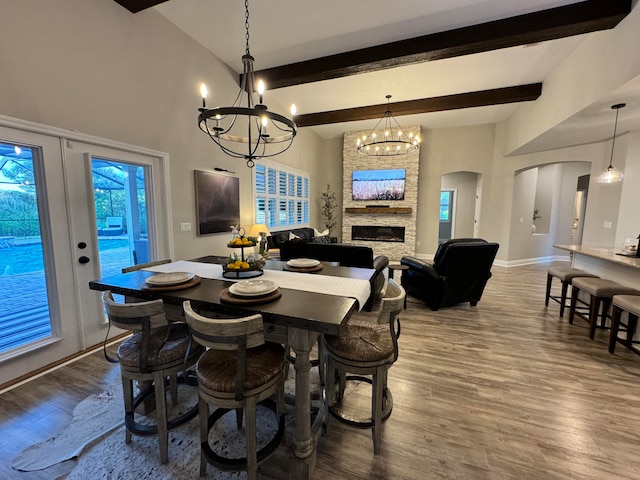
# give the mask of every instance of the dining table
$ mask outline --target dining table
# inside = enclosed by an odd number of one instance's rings
[[[189,300],[195,311],[218,318],[232,318],[262,313],[266,340],[287,345],[294,353],[295,384],[293,445],[288,459],[289,477],[309,479],[316,463],[316,445],[327,420],[324,408],[312,408],[310,372],[311,368],[310,353],[321,334],[338,335],[342,324],[346,322],[353,312],[362,308],[371,292],[371,280],[375,273],[374,269],[347,267],[322,262],[310,272],[306,269],[294,270],[285,261],[266,260],[259,278],[269,279],[279,285],[277,296],[264,303],[234,301],[228,293],[233,284],[244,279],[240,274],[235,278],[224,278],[231,275],[222,271],[228,257],[206,256],[187,261],[177,261],[130,272],[100,278],[89,282],[89,289],[100,291],[109,290],[116,294],[144,300],[162,299],[165,305],[182,308],[183,301]],[[180,288],[151,288],[147,280],[155,274],[186,271],[198,280]],[[326,401],[322,394],[319,402]]]

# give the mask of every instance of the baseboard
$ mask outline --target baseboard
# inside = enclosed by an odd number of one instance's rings
[[[104,344],[100,343],[84,350],[47,365],[10,381],[0,385],[0,394],[36,379],[50,372],[60,368],[68,364],[92,354],[102,349]],[[120,342],[125,338],[131,335],[131,332],[125,332],[108,340],[107,346]]]
[[[525,259],[511,260],[512,261],[504,260],[495,260],[494,265],[508,268],[513,267],[535,264],[546,263],[557,261],[566,262],[570,262],[570,256],[560,255],[553,255],[555,256],[538,257]]]

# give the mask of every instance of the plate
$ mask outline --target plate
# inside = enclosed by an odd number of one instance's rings
[[[151,285],[162,286],[177,285],[192,280],[195,276],[194,274],[185,272],[173,272],[169,273],[166,273],[154,275],[146,279],[146,283]]]
[[[306,258],[299,258],[295,259],[292,259],[288,261],[287,260],[287,265],[294,267],[303,268],[313,267],[319,265],[320,262],[318,260]]]
[[[229,292],[235,295],[247,297],[265,295],[274,292],[278,287],[278,285],[272,281],[263,279],[253,279],[251,280],[244,280],[235,283],[229,287]]]

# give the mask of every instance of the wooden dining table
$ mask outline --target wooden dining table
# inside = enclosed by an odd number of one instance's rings
[[[355,298],[309,291],[280,288],[281,297],[267,303],[255,305],[239,305],[226,303],[221,298],[223,291],[232,285],[232,281],[220,279],[203,278],[195,285],[182,289],[149,289],[146,279],[158,272],[144,270],[105,277],[89,282],[89,289],[101,291],[110,290],[116,294],[148,300],[162,299],[165,304],[181,308],[184,301],[189,300],[196,311],[220,318],[245,316],[260,312],[263,317],[266,340],[288,345],[295,353],[295,421],[291,454],[289,458],[289,477],[309,479],[316,463],[316,447],[323,425],[326,421],[324,408],[313,409],[316,414],[312,416],[312,406],[310,372],[311,367],[310,354],[320,334],[336,335],[340,333],[340,327],[360,306]],[[370,281],[376,270],[370,269],[338,266],[323,264],[321,269],[314,274],[337,277],[336,281],[346,278]],[[269,270],[285,271],[287,263],[275,260],[267,260],[264,269]],[[208,256],[194,259],[195,262],[218,264],[225,261],[225,257]],[[291,275],[301,275],[294,272],[287,272]]]

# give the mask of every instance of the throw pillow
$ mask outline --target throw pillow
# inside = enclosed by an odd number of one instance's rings
[[[328,236],[329,234],[329,230],[327,229],[322,232],[320,232],[316,229],[314,227],[314,237]]]
[[[300,239],[300,237],[299,236],[294,234],[293,232],[289,232],[289,240]]]
[[[321,235],[319,236],[314,236],[312,240],[311,239],[311,243],[318,243],[327,244],[331,243],[328,235]]]

